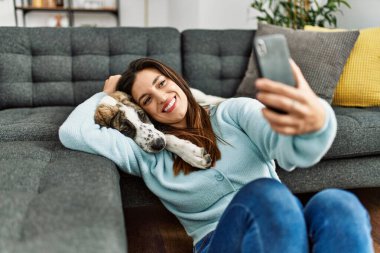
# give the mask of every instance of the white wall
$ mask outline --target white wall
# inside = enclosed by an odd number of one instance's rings
[[[136,26],[140,27],[145,26],[169,26],[169,21],[170,17],[169,10],[169,0],[119,0],[120,2],[120,12],[119,10],[120,24],[123,26]],[[145,8],[145,2],[148,2],[147,8]],[[145,19],[145,14],[147,16]]]
[[[200,12],[200,26],[204,28],[218,29],[222,28],[233,29],[235,28],[240,29],[249,29],[256,28],[257,24],[255,16],[257,15],[257,11],[250,7],[252,0],[209,0],[205,1],[203,0],[201,5]]]
[[[119,12],[120,20],[120,24],[123,26],[143,26],[144,24],[144,1],[142,0],[119,0],[120,2],[120,8]]]
[[[175,27],[181,31],[186,29],[195,28],[200,28],[200,0],[169,0],[169,9],[168,13],[169,17],[168,21],[168,25]]]
[[[120,0],[120,22],[122,26],[145,26],[147,21],[147,26],[170,26],[175,27],[181,31],[185,29],[194,28],[226,29],[230,28],[243,29],[252,29],[256,28],[256,24],[255,15],[258,13],[250,7],[252,0],[149,0],[149,17],[146,21],[144,17],[144,0]],[[355,29],[375,26],[380,27],[380,0],[348,0],[352,7],[352,9],[343,8],[343,15],[338,15],[338,27]],[[114,17],[110,14],[78,14],[76,17],[76,25],[84,25],[95,24],[98,26],[114,26],[116,23]],[[0,0],[0,26],[15,26],[15,21],[13,7],[13,0]],[[35,12],[27,14],[27,26],[47,26],[47,17],[52,17],[54,14]]]
[[[370,27],[380,27],[380,0],[349,0],[348,2],[350,3],[351,9],[346,7],[342,8],[343,15],[338,14],[338,27],[349,29],[358,29]]]
[[[14,26],[15,24],[15,20],[13,8],[13,0],[0,0],[0,26]]]
[[[255,28],[257,24],[255,19],[256,11],[250,7],[251,0],[169,0],[169,26],[173,26],[180,30],[195,28],[214,29],[227,29],[231,28],[242,29],[250,29]]]
[[[169,26],[169,20],[170,16],[169,9],[169,1],[167,0],[149,0],[148,21],[148,26]]]

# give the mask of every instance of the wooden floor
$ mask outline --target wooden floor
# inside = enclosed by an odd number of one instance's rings
[[[127,228],[128,248],[128,253],[192,253],[192,241],[186,234],[184,230],[174,216],[167,211],[161,206],[153,206],[151,207],[126,208],[125,213],[125,220]],[[380,253],[380,188],[353,190],[367,209],[370,213],[372,226],[372,233],[374,242],[375,252]],[[303,200],[309,198],[311,194],[305,194],[298,196]]]

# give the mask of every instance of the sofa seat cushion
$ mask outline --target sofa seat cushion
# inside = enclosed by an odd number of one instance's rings
[[[66,149],[58,142],[44,142],[16,141],[14,142],[0,142],[0,248],[7,252],[126,252],[126,238],[120,193],[118,171],[112,162],[102,157]]]
[[[286,184],[290,188],[292,192],[298,193],[307,192],[316,192],[328,188],[337,188],[346,189],[380,187],[379,175],[380,167],[380,156],[376,156],[355,157],[343,159],[334,159],[324,160],[309,168],[298,168],[290,172],[284,170],[280,168],[276,170],[282,182]]]
[[[324,158],[347,158],[365,156],[380,154],[380,107],[364,108],[333,107],[336,114],[338,125],[337,135],[332,146]]]
[[[65,120],[74,108],[70,106],[59,106],[54,107],[45,107],[23,108],[17,108],[1,110],[0,113],[0,141],[32,141],[37,140],[41,141],[50,140],[58,140],[58,128]]]

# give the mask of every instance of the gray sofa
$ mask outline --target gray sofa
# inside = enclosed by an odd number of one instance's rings
[[[110,75],[121,73],[132,59],[148,56],[161,60],[183,74],[192,86],[209,94],[226,97],[233,97],[245,72],[251,50],[251,44],[255,31],[251,30],[188,30],[181,33],[171,28],[25,28],[1,27],[0,32],[0,253],[23,252],[127,252],[126,229],[124,225],[123,208],[156,204],[160,202],[146,188],[141,179],[120,172],[112,162],[102,157],[66,149],[58,141],[58,128],[76,105],[102,89],[104,80]],[[312,168],[296,170],[290,173],[278,170],[281,180],[297,193],[315,191],[328,187],[352,188],[380,186],[380,108],[337,108],[338,133],[334,144],[323,160]]]

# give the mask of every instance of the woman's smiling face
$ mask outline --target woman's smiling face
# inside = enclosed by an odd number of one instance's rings
[[[147,113],[155,120],[161,123],[170,125],[171,126],[179,128],[184,128],[187,126],[186,117],[188,102],[186,95],[179,86],[170,79],[154,68],[147,68],[137,73],[132,87],[131,94],[133,98],[144,110]]]

